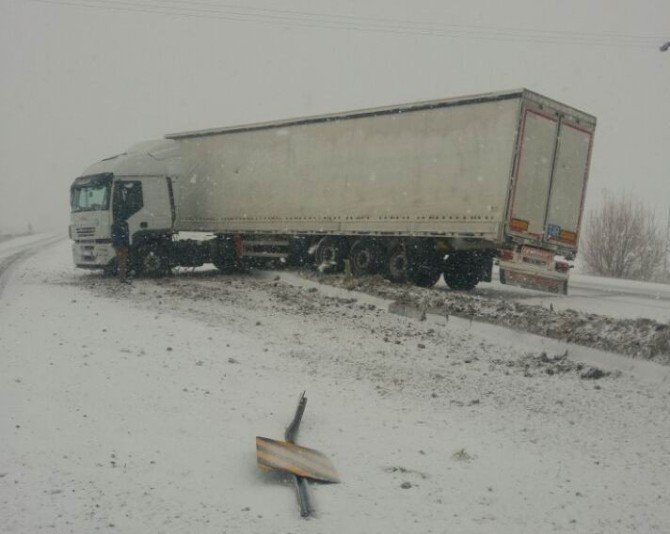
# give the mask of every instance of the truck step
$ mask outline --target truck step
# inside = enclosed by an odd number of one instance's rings
[[[274,252],[262,252],[264,251],[254,252],[253,251],[247,252],[245,251],[242,255],[242,257],[270,258],[288,258],[288,253]]]
[[[242,250],[241,257],[246,258],[288,259],[290,243],[284,236],[276,236],[258,235],[244,239],[242,243]]]
[[[269,246],[272,247],[288,247],[290,241],[286,240],[244,240],[243,243],[245,247]]]

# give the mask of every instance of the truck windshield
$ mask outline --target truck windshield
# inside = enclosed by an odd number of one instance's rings
[[[111,183],[111,179],[93,177],[86,179],[79,178],[72,187],[71,192],[71,208],[72,212],[92,211],[103,211],[109,209]]]

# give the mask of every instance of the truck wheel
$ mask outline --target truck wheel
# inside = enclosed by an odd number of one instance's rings
[[[394,247],[386,258],[386,276],[391,282],[402,284],[409,282],[420,287],[431,287],[435,285],[441,276],[442,265],[439,254],[435,253],[431,248],[420,242],[408,242]]]
[[[408,260],[407,255],[403,246],[400,245],[392,249],[386,260],[386,276],[392,283],[403,284],[408,281]]]
[[[382,257],[382,251],[378,244],[368,238],[362,240],[358,240],[352,245],[349,257],[352,274],[356,276],[377,274],[381,271]]]
[[[429,240],[417,240],[408,240],[405,244],[405,249],[407,256],[408,263],[407,270],[409,281],[420,287],[431,287],[435,285],[442,274],[444,255],[437,251],[433,242]]]
[[[432,287],[438,282],[440,277],[442,274],[437,266],[431,266],[420,270],[410,270],[409,277],[410,281],[420,287],[428,288]]]
[[[157,245],[148,245],[138,249],[136,258],[136,266],[138,273],[144,275],[152,277],[155,276],[161,276],[167,274],[170,270],[167,257]]]
[[[449,255],[445,262],[444,275],[445,282],[451,289],[458,290],[472,290],[479,283],[479,266],[477,262],[471,261],[470,257],[466,254],[453,253]]]
[[[344,271],[344,262],[346,250],[346,243],[342,240],[334,238],[326,238],[321,241],[315,253],[315,264],[318,269],[324,272],[331,273],[338,273]]]

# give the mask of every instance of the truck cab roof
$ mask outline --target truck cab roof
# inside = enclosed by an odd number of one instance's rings
[[[130,147],[122,153],[102,160],[86,168],[82,176],[110,173],[120,176],[154,175],[173,176],[180,174],[181,170],[181,161],[178,143],[169,139],[160,139],[138,143]]]

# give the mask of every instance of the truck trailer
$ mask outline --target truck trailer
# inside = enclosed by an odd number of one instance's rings
[[[596,119],[592,116],[526,89],[238,126],[170,134],[163,139],[135,145],[124,153],[92,165],[71,185],[71,234],[75,266],[113,270],[116,258],[111,243],[111,224],[118,220],[128,224],[132,264],[135,271],[154,275],[168,272],[174,266],[198,266],[208,262],[225,272],[251,264],[313,265],[330,272],[342,271],[348,262],[353,275],[382,274],[393,282],[432,286],[442,277],[452,289],[473,289],[479,281],[490,281],[494,259],[498,259],[501,282],[566,294],[570,262],[576,255]],[[207,233],[212,237],[204,240],[182,239],[185,232]]]

